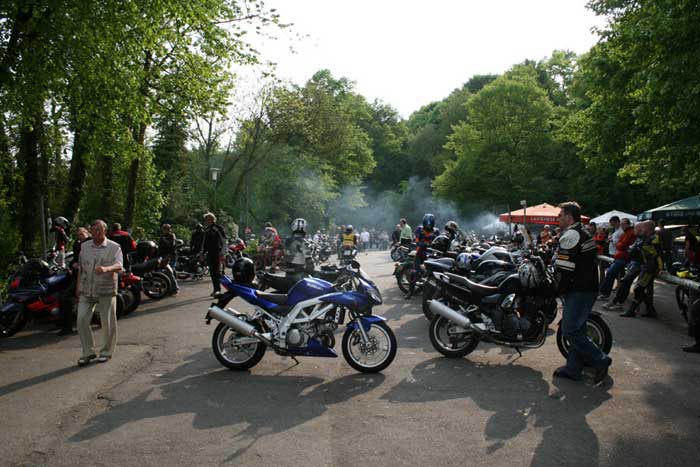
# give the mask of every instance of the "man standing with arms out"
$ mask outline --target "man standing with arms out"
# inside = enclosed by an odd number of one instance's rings
[[[82,347],[82,356],[78,361],[79,366],[87,365],[92,359],[96,358],[94,347],[94,339],[90,325],[94,311],[99,311],[103,335],[103,344],[97,359],[99,363],[107,362],[113,355],[116,344],[117,333],[116,314],[117,273],[123,271],[123,259],[121,249],[117,243],[106,238],[106,223],[101,220],[95,220],[91,227],[92,241],[87,241],[81,245],[76,293],[78,301],[78,312],[77,325]]]
[[[412,243],[413,238],[413,234],[411,226],[407,224],[406,218],[402,218],[399,223],[400,227],[400,241],[401,245],[408,246]]]
[[[625,218],[619,224],[620,235],[617,230],[613,234],[613,242],[615,251],[613,253],[614,260],[606,272],[605,278],[600,287],[600,294],[597,299],[603,300],[607,300],[612,290],[615,281],[618,277],[626,268],[630,260],[630,256],[629,249],[636,240],[633,227],[629,219]],[[612,226],[614,217],[610,221]]]
[[[223,227],[216,223],[216,216],[209,212],[203,215],[206,226],[203,253],[210,271],[210,274],[213,286],[213,291],[210,296],[216,296],[220,291],[221,265],[225,258],[227,245],[225,233]]]
[[[581,224],[581,211],[579,205],[573,201],[560,204],[559,220],[562,231],[555,266],[555,271],[559,292],[564,302],[563,316],[561,325],[564,336],[570,344],[566,365],[555,370],[554,377],[566,378],[574,380],[581,380],[584,366],[593,367],[593,383],[598,384],[607,376],[607,372],[612,360],[588,338],[586,322],[594,304],[598,287],[595,243],[588,232]]]

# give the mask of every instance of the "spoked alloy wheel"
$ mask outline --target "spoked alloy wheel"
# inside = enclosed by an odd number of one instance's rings
[[[379,372],[388,367],[392,362],[395,357],[397,349],[397,342],[394,334],[390,327],[384,322],[372,322],[369,328],[366,332],[369,340],[367,344],[363,344],[362,333],[358,328],[353,329],[349,328],[345,331],[342,341],[342,351],[345,358],[349,365],[358,371],[365,373],[374,373]]]
[[[612,334],[606,322],[598,315],[591,314],[586,321],[586,331],[589,338],[592,342],[606,354],[610,352],[612,345]],[[560,325],[557,330],[556,341],[557,339],[557,345],[561,353],[565,358],[568,357],[570,345],[569,341],[564,336]]]
[[[472,352],[478,345],[480,339],[477,333],[472,330],[462,328],[440,315],[436,315],[432,320],[429,329],[429,338],[434,348],[443,355],[450,358],[457,358],[462,357]]]
[[[212,345],[214,354],[221,364],[231,369],[240,371],[249,369],[256,365],[263,357],[266,350],[266,345],[256,339],[243,336],[223,323],[220,323],[215,330],[212,339]]]

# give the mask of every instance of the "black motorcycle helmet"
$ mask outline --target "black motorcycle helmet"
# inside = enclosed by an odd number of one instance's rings
[[[142,259],[155,257],[157,254],[157,246],[155,242],[150,240],[142,240],[137,245],[136,250],[138,257]]]
[[[25,263],[20,266],[17,271],[16,275],[24,279],[35,279],[46,276],[50,274],[50,269],[48,264],[46,261],[39,259],[31,259]]]
[[[434,228],[435,224],[435,217],[433,214],[427,213],[423,216],[422,223],[423,228],[427,230],[431,230]]]
[[[255,269],[254,262],[249,258],[245,257],[241,257],[233,264],[232,268],[232,272],[233,280],[238,283],[247,284],[251,283],[255,277]]]
[[[445,235],[438,235],[433,241],[430,248],[440,251],[444,253],[448,251],[451,243],[450,239]]]

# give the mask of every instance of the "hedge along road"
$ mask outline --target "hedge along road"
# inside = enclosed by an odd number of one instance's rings
[[[119,322],[119,344],[113,361],[77,370],[78,337],[59,338],[42,329],[30,330],[0,342],[0,406],[5,425],[0,436],[1,464],[52,465],[247,465],[476,465],[691,465],[700,455],[700,402],[696,396],[700,372],[700,358],[679,351],[686,338],[672,300],[672,289],[663,285],[657,301],[662,320],[626,319],[605,313],[614,335],[612,381],[600,388],[551,379],[552,371],[563,362],[552,337],[542,349],[527,351],[519,359],[516,352],[482,343],[474,353],[462,359],[446,359],[431,348],[418,296],[408,302],[397,289],[387,252],[374,252],[358,257],[383,292],[385,303],[374,311],[387,317],[400,342],[397,358],[381,375],[356,374],[343,359],[300,358],[301,365],[268,351],[261,363],[249,372],[232,372],[219,365],[211,350],[212,327],[203,323],[211,288],[209,281],[183,281],[180,295],[159,301],[145,300],[137,311]]]

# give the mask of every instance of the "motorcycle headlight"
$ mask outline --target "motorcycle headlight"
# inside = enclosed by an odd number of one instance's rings
[[[368,288],[368,290],[369,294],[373,301],[374,301],[378,304],[382,304],[383,300],[382,299],[381,294],[377,289],[373,288]]]
[[[505,297],[501,303],[501,307],[505,310],[511,311],[513,308],[513,306],[515,298],[515,294],[510,294]]]

